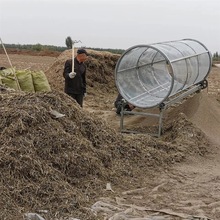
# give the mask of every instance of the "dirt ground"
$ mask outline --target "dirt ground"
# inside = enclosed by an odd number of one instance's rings
[[[82,188],[75,188],[81,193],[88,191],[87,200],[83,205],[87,211],[87,215],[78,213],[73,218],[82,220],[87,219],[132,220],[220,220],[220,214],[220,81],[220,67],[214,65],[208,77],[208,87],[200,92],[190,96],[178,105],[167,110],[164,120],[164,133],[159,139],[144,135],[125,134],[121,136],[119,131],[120,117],[115,114],[113,103],[117,93],[114,82],[114,67],[119,56],[103,52],[89,51],[91,56],[87,62],[88,70],[88,94],[85,99],[83,112],[77,105],[74,110],[79,116],[74,116],[77,123],[83,123],[92,130],[80,130],[79,136],[76,136],[77,144],[85,146],[83,141],[78,141],[77,137],[82,140],[86,138],[85,143],[92,142],[92,146],[98,145],[103,150],[98,153],[95,149],[87,151],[95,158],[90,158],[91,166],[93,165],[91,161],[100,159],[98,154],[103,155],[102,160],[111,164],[107,171],[100,170],[100,179],[90,171],[90,181],[86,182],[87,179],[80,179]],[[71,51],[66,51],[57,57],[47,56],[33,56],[22,54],[10,54],[11,63],[18,69],[44,70],[54,91],[62,92],[63,88],[62,70],[66,59],[71,57]],[[142,116],[126,116],[125,125],[130,128],[145,130],[150,126],[155,125],[155,121]],[[130,153],[120,159],[113,149],[111,143],[124,147],[124,140],[126,144],[124,150]],[[71,106],[69,99],[63,96],[60,101],[60,108],[67,116],[66,106]],[[0,54],[0,66],[9,67],[5,54]],[[38,213],[48,219],[62,219],[62,217],[51,217],[42,211]],[[37,97],[44,102],[50,98],[55,100],[52,94],[45,97]],[[3,102],[11,103],[9,99],[3,97],[1,109],[6,108]],[[79,165],[84,173],[86,160]],[[29,209],[19,207],[21,214]],[[101,169],[98,161],[93,169]],[[81,156],[87,158],[86,149]],[[106,140],[98,140],[103,134]],[[77,186],[78,183],[69,182],[68,183]],[[34,102],[35,98],[27,96]],[[62,124],[63,128],[67,131],[67,127]],[[10,133],[8,137],[12,137],[14,133]],[[37,212],[36,208],[30,212]],[[33,126],[34,132],[38,132]],[[12,219],[12,215],[6,219]],[[58,131],[58,125],[50,124],[56,126]],[[65,189],[70,186],[66,184]],[[76,152],[80,155],[80,150]],[[14,98],[15,106],[17,104]],[[78,161],[77,157],[73,159]],[[67,104],[63,103],[63,99]],[[107,154],[111,152],[111,156]]]

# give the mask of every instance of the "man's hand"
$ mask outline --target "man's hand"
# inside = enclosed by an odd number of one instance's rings
[[[129,108],[132,110],[136,107],[132,105],[133,104],[128,103]]]
[[[75,77],[76,75],[76,73],[75,72],[71,72],[70,71],[69,76],[71,79]]]

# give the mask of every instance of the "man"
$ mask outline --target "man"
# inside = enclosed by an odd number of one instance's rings
[[[127,111],[131,111],[136,107],[131,104],[125,101],[121,95],[122,94],[118,94],[118,95],[114,103],[114,105],[116,109],[116,113],[119,114],[121,113],[121,107],[124,106],[124,110]]]
[[[83,107],[83,99],[85,95],[86,97],[86,67],[84,63],[87,60],[88,54],[86,50],[82,48],[81,48],[77,50],[77,54],[75,58],[74,59],[74,70],[72,70],[72,59],[67,60],[65,63],[63,75],[65,79],[65,85],[64,92],[76,100],[77,103],[82,107]]]

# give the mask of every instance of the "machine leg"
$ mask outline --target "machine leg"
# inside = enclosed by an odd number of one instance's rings
[[[163,121],[163,109],[160,109],[159,120],[159,126],[158,133],[158,137],[160,137],[162,133]]]
[[[120,111],[121,116],[120,121],[120,130],[122,131],[124,127],[123,121],[124,119],[124,108],[122,104],[121,109],[121,113]]]

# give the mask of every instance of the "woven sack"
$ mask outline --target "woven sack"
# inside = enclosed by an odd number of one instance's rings
[[[33,81],[33,85],[34,85],[35,92],[44,92],[51,91],[51,88],[48,81],[46,76],[43,71],[38,71],[36,72],[31,72],[32,77]]]
[[[26,70],[18,70],[17,72],[16,70],[16,75],[18,79],[19,84],[22,91],[29,92],[35,92],[35,90],[32,77],[31,72],[32,71]]]
[[[19,90],[18,82],[17,84],[13,71],[14,73],[14,69],[9,68],[7,69],[1,70],[0,73],[1,80],[2,84],[3,84],[8,87],[12,88],[16,90]]]

